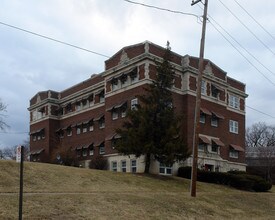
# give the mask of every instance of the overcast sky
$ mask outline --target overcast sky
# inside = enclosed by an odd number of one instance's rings
[[[201,32],[201,18],[149,8],[121,0],[1,0],[0,15],[0,22],[21,28],[106,55],[111,56],[125,46],[143,42],[147,40],[165,47],[167,40],[169,40],[173,51],[183,55],[187,54],[198,57]],[[234,78],[245,83],[248,95],[246,112],[247,126],[260,121],[275,125],[275,22],[275,1],[239,0],[222,0],[223,4],[218,0],[209,0],[209,21],[207,25],[205,53],[205,58],[209,59]],[[67,46],[0,24],[0,98],[7,106],[6,117],[2,118],[11,127],[4,131],[0,131],[0,148],[21,144],[28,139],[29,125],[29,101],[37,92],[50,89],[60,91],[89,78],[93,73],[100,73],[104,71],[104,62],[107,58]],[[137,2],[201,16],[203,4],[199,3],[191,7],[191,0],[134,0]],[[232,40],[227,34],[228,32],[236,41]],[[231,44],[223,38],[227,37]],[[266,113],[260,113],[250,108]]]

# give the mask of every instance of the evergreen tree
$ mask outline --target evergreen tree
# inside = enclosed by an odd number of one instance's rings
[[[151,158],[154,158],[160,162],[170,167],[174,162],[186,159],[189,155],[187,147],[183,142],[181,135],[180,136],[181,130],[179,125],[181,122],[180,117],[177,117],[174,112],[171,89],[173,84],[174,72],[169,60],[170,54],[170,50],[168,47],[163,58],[163,62],[156,64],[156,78],[146,89],[146,94],[142,96],[138,96],[140,103],[136,109],[128,111],[127,116],[128,120],[123,124],[122,128],[116,130],[121,137],[121,139],[117,142],[116,147],[119,152],[127,155],[134,154],[136,157],[145,156],[145,173],[149,173]]]

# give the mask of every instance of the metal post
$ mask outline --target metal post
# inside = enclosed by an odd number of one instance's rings
[[[22,216],[23,204],[23,169],[24,153],[24,146],[21,146],[21,154],[20,169],[20,185],[19,200],[19,220],[22,220]]]
[[[199,136],[199,129],[200,121],[199,123],[200,116],[201,96],[201,86],[203,69],[204,51],[205,38],[206,26],[207,14],[208,0],[205,0],[203,17],[202,34],[201,39],[200,46],[199,69],[197,83],[197,89],[196,100],[195,113],[193,141],[193,161],[192,165],[191,184],[191,189],[190,189],[192,197],[196,197],[196,191],[197,171],[198,150]],[[201,1],[192,1],[192,5],[196,4],[197,3]]]

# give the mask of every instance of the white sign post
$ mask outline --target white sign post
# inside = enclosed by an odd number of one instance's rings
[[[21,162],[21,146],[19,146],[21,145],[17,146],[16,153],[16,162]]]

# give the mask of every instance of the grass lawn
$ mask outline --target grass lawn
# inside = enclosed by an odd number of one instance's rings
[[[102,171],[61,166],[48,164],[32,163],[25,163],[24,172],[24,189],[23,212],[23,219],[120,219],[274,219],[275,213],[275,192],[274,187],[270,192],[262,193],[246,192],[218,185],[202,183],[198,182],[197,189],[197,198],[191,198],[189,191],[190,180],[174,177],[167,177],[136,175],[125,173],[116,173],[108,171]],[[19,164],[12,161],[0,161],[0,219],[18,219],[18,212],[19,170]]]

